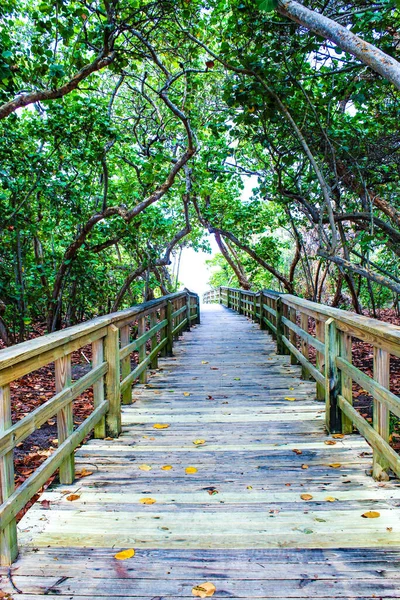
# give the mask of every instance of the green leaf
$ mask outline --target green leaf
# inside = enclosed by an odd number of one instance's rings
[[[278,4],[278,0],[256,0],[259,9],[265,12],[271,12],[275,10]]]

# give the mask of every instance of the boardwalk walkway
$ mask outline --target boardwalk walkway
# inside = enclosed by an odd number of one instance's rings
[[[9,570],[3,567],[1,588],[15,598],[32,600],[42,596],[80,600],[85,598],[190,599],[193,586],[209,580],[216,586],[215,598],[269,599],[316,598],[400,598],[400,489],[397,482],[379,484],[366,474],[371,466],[370,447],[358,434],[337,440],[324,433],[323,404],[315,401],[315,384],[300,380],[300,367],[290,365],[288,356],[277,356],[272,338],[242,316],[215,304],[202,309],[202,325],[185,334],[182,342],[174,346],[175,358],[162,360],[147,384],[134,387],[134,404],[123,409],[123,433],[117,440],[92,440],[77,452],[77,469],[94,472],[69,486],[57,486],[45,493],[19,524],[20,557]],[[134,547],[136,556],[123,562],[114,559],[115,552]],[[379,518],[362,518],[370,510],[380,512]],[[147,497],[156,501],[151,504],[140,503]],[[80,496],[68,502],[69,494]]]

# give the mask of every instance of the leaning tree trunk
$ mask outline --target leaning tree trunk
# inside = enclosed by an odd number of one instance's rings
[[[277,7],[278,12],[299,24],[313,31],[319,35],[335,43],[337,46],[353,55],[400,89],[400,63],[390,56],[386,54],[373,45],[365,41],[353,33],[345,27],[317,12],[309,9],[294,0],[279,0]]]

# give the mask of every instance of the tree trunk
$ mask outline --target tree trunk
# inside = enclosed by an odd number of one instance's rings
[[[365,41],[340,24],[333,20],[328,18],[317,12],[309,9],[294,0],[279,0],[277,8],[278,12],[299,24],[313,31],[319,35],[333,42],[339,47],[348,52],[370,67],[375,71],[391,82],[400,90],[400,63],[371,44]]]

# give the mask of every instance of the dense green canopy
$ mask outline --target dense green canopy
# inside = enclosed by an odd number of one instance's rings
[[[362,303],[387,303],[400,292],[400,135],[399,131],[400,43],[400,11],[394,0],[308,0],[303,3],[260,0],[115,0],[108,2],[77,0],[5,0],[0,6],[0,235],[0,335],[6,343],[25,337],[33,323],[45,321],[49,330],[128,305],[172,288],[168,267],[172,254],[183,245],[208,249],[207,234],[214,235],[222,253],[212,261],[220,266],[211,283],[281,289],[338,305],[349,295],[357,311]],[[250,198],[242,193],[246,180],[254,189]]]

